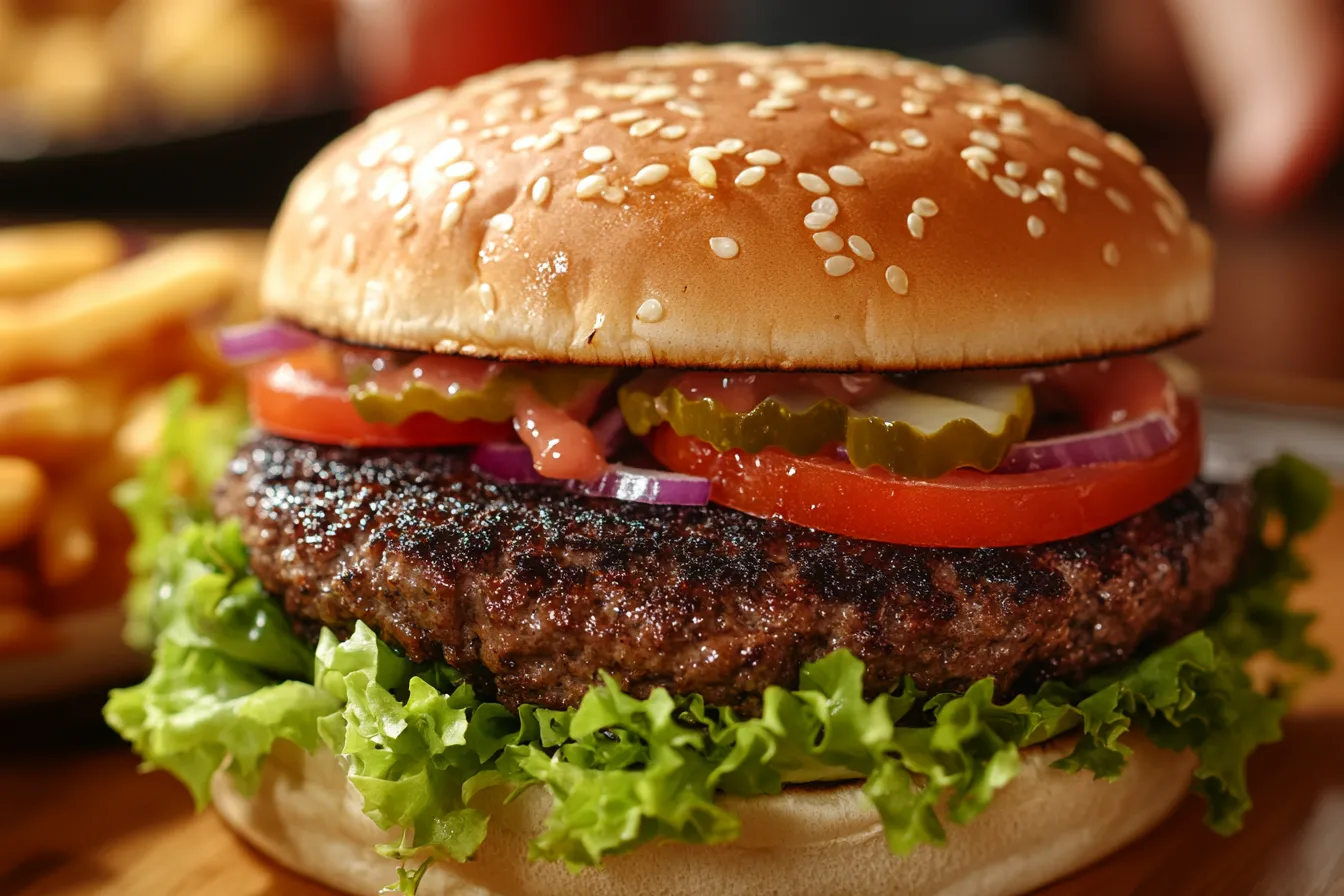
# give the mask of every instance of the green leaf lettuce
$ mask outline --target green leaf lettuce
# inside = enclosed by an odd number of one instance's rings
[[[250,573],[236,522],[211,522],[205,504],[168,497],[165,467],[194,457],[193,480],[208,483],[228,455],[222,414],[178,431],[165,447],[172,460],[148,464],[140,483],[125,492],[143,544],[136,563],[144,629],[154,636],[154,668],[144,683],[111,693],[104,715],[151,766],[171,771],[205,804],[211,776],[223,768],[249,793],[275,740],[285,738],[312,752],[322,744],[343,758],[368,815],[384,829],[401,828],[406,834],[380,849],[389,857],[465,861],[485,838],[490,818],[472,803],[484,789],[545,786],[553,805],[530,855],[581,869],[659,838],[695,843],[721,843],[738,835],[739,821],[715,799],[717,794],[777,794],[786,782],[838,777],[860,778],[897,854],[947,837],[936,807],[958,825],[972,820],[1017,773],[1022,749],[1071,730],[1080,736],[1059,769],[1112,778],[1122,773],[1128,752],[1120,736],[1138,730],[1162,748],[1193,751],[1199,761],[1192,788],[1206,799],[1208,824],[1222,832],[1235,831],[1249,805],[1244,762],[1257,745],[1279,739],[1284,699],[1255,690],[1242,665],[1250,655],[1267,650],[1308,669],[1324,668],[1326,655],[1304,638],[1310,617],[1286,609],[1288,590],[1306,574],[1292,550],[1295,539],[1320,519],[1330,490],[1323,476],[1300,460],[1287,457],[1257,474],[1257,521],[1280,518],[1284,537],[1274,546],[1257,539],[1210,626],[1074,688],[1050,682],[1035,693],[996,704],[988,678],[957,694],[924,695],[908,680],[891,693],[865,698],[862,662],[843,650],[803,667],[797,689],[769,688],[757,718],[658,690],[643,700],[623,694],[610,678],[588,692],[578,708],[559,712],[524,705],[517,713],[482,699],[454,671],[442,665],[416,666],[395,654],[361,623],[344,643],[325,630],[315,650],[295,637],[277,606]],[[402,874],[388,892],[412,893],[426,865]],[[178,425],[194,413],[184,398],[173,410]]]

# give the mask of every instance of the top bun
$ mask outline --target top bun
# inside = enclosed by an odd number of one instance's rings
[[[295,181],[272,236],[263,289],[271,313],[330,337],[390,348],[560,363],[758,368],[908,370],[1039,364],[1153,347],[1201,329],[1211,312],[1211,243],[1178,194],[1129,141],[1024,88],[882,52],[819,46],[680,46],[527,64],[422,94],[382,110],[328,147]]]

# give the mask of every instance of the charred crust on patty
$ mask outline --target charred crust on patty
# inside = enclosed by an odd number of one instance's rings
[[[242,448],[217,492],[217,513],[240,520],[254,570],[300,631],[312,639],[324,625],[345,636],[359,619],[414,661],[444,660],[505,705],[574,706],[604,669],[638,697],[659,686],[751,712],[769,684],[796,685],[800,665],[845,647],[865,661],[870,690],[890,689],[908,673],[926,690],[956,690],[991,675],[1003,697],[1051,680],[1075,681],[1198,628],[1213,609],[1216,592],[1232,578],[1249,521],[1246,489],[1197,482],[1165,502],[1114,526],[1075,539],[1032,547],[967,549],[922,548],[859,540],[750,516],[722,507],[657,507],[581,497],[552,488],[501,484],[481,477],[454,451],[367,451],[320,447],[263,436]]]

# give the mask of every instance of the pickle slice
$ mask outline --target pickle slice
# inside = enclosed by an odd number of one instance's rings
[[[604,388],[613,377],[613,370],[600,368],[556,367],[536,368],[516,367],[509,368],[490,379],[479,389],[442,389],[421,381],[410,380],[397,392],[381,391],[369,385],[353,386],[351,392],[353,405],[361,418],[369,422],[399,424],[417,413],[431,413],[451,422],[474,420],[502,423],[513,418],[515,398],[520,387],[529,386],[546,402],[557,407],[565,407],[579,398],[586,390]]]
[[[919,478],[934,478],[961,466],[988,471],[997,467],[1013,444],[1026,438],[1033,414],[1031,387],[998,374],[949,374],[919,378],[907,384],[885,383],[876,393],[851,406],[808,389],[770,395],[744,414],[732,411],[711,398],[687,399],[673,383],[655,394],[640,390],[637,382],[621,388],[618,403],[631,431],[640,436],[666,422],[680,435],[697,437],[721,451],[737,448],[753,453],[775,446],[800,456],[816,455],[831,445],[842,444],[856,468],[880,467],[897,474]]]

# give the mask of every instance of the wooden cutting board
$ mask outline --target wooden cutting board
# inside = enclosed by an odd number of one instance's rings
[[[234,838],[211,811],[195,815],[185,790],[166,774],[137,775],[135,758],[87,719],[97,704],[85,705],[83,724],[45,718],[6,719],[0,734],[0,896],[51,896],[55,894],[116,894],[120,896],[316,896],[330,892],[277,867]],[[1201,826],[1201,803],[1190,797],[1165,824],[1135,844],[1087,870],[1042,891],[1047,896],[1093,896],[1214,893],[1265,896],[1321,896],[1344,893],[1344,668],[1304,688],[1283,742],[1259,750],[1251,762],[1250,781],[1257,803],[1240,835],[1223,839]],[[1304,547],[1317,576],[1299,595],[1300,604],[1320,612],[1317,633],[1344,662],[1344,488],[1330,517]]]

